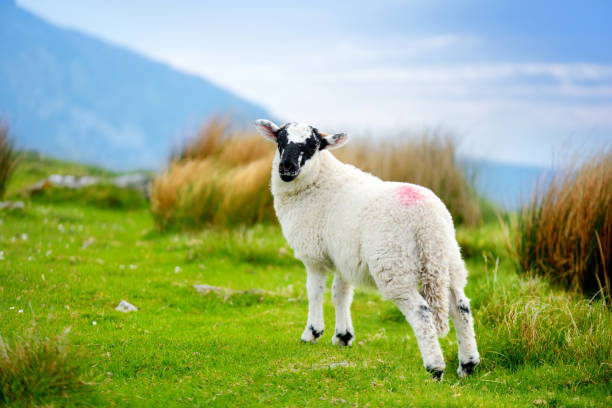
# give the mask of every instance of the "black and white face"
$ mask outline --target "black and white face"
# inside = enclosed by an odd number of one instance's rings
[[[256,129],[267,139],[277,143],[278,150],[280,159],[278,171],[281,179],[286,182],[291,182],[299,175],[301,170],[308,161],[316,155],[318,151],[325,149],[331,149],[339,147],[345,144],[348,140],[348,135],[341,133],[329,136],[308,125],[296,123],[288,123],[280,127],[269,121],[265,120],[257,120],[255,123]]]

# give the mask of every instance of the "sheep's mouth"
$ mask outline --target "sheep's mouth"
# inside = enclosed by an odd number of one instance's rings
[[[295,172],[291,172],[285,173],[280,172],[280,177],[282,181],[286,182],[290,182],[294,180],[299,174],[299,171]]]

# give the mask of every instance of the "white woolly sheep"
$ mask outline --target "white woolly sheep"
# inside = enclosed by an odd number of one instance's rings
[[[323,297],[328,270],[336,270],[331,292],[336,316],[333,344],[351,346],[355,336],[350,311],[354,285],[375,285],[384,297],[393,301],[405,316],[415,333],[425,367],[437,381],[442,378],[445,364],[437,337],[447,335],[449,309],[457,334],[459,362],[457,373],[462,377],[471,373],[480,361],[475,338],[472,316],[464,289],[467,282],[467,273],[456,239],[451,215],[440,199],[426,187],[406,183],[386,182],[336,159],[328,150],[340,147],[348,141],[348,135],[341,133],[329,136],[308,125],[292,123],[280,127],[267,120],[257,120],[255,126],[261,134],[278,145],[273,164],[271,184],[275,210],[286,239],[307,270],[308,320],[300,340],[315,343],[324,331]]]

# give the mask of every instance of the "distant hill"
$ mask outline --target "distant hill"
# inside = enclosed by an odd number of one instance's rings
[[[57,27],[17,7],[12,0],[0,0],[0,117],[9,121],[20,147],[34,149],[58,157],[102,165],[114,169],[155,168],[164,161],[173,144],[213,113],[229,112],[237,123],[247,123],[258,117],[270,117],[265,109],[209,82],[200,77],[183,73],[118,46],[112,45],[76,31]]]

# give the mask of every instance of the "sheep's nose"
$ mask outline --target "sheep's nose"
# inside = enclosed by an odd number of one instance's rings
[[[293,173],[297,171],[298,169],[296,164],[291,161],[282,161],[280,164],[280,171],[282,172],[289,173]]]

